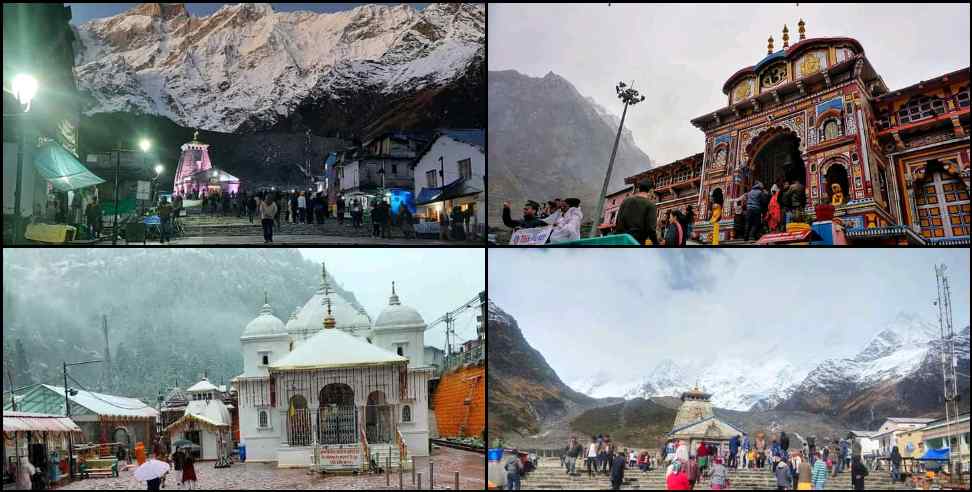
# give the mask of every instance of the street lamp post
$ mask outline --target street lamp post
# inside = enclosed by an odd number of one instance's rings
[[[157,204],[157,200],[156,196],[158,193],[158,182],[164,169],[164,165],[158,164],[154,168],[156,175],[153,181],[153,191],[150,196],[150,201],[153,205]]]
[[[118,194],[120,162],[120,154],[124,151],[131,151],[131,150],[123,148],[121,142],[118,142],[116,148],[116,163],[114,177],[113,198],[114,206],[114,210],[112,226],[112,245],[116,245],[118,236],[117,230],[118,212]],[[151,146],[151,142],[147,139],[142,138],[139,142],[139,146],[143,153],[147,153]]]
[[[67,418],[70,419],[71,415],[70,409],[69,396],[69,391],[67,383],[67,367],[92,363],[99,363],[104,361],[98,360],[67,364],[66,362],[62,362],[63,366],[64,389],[65,401],[65,413]],[[75,477],[74,468],[73,443],[73,438],[70,434],[68,437],[68,445],[69,457],[68,455],[69,473],[72,480]]]
[[[603,206],[611,175],[628,107],[644,101],[645,97],[640,95],[633,87],[628,87],[624,82],[620,82],[616,87],[617,97],[623,101],[625,105],[614,144],[611,156],[603,184],[601,192],[598,198],[598,203],[594,217],[594,222],[588,237],[597,237],[598,233],[598,227],[603,211]]]
[[[26,123],[20,123],[17,141],[17,164],[14,202],[15,207],[12,242],[16,244],[20,242],[22,218],[21,206],[23,163],[23,151],[25,140]],[[35,78],[28,74],[17,74],[12,83],[12,92],[20,104],[25,106],[24,113],[29,111],[31,102],[38,90],[38,84]]]

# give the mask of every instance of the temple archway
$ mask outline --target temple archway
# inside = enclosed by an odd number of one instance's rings
[[[841,162],[835,162],[829,166],[825,173],[825,185],[824,194],[829,197],[828,202],[832,199],[833,193],[831,189],[833,184],[838,184],[843,194],[845,205],[850,198],[849,191],[849,181],[847,169]]]
[[[387,403],[383,392],[379,391],[374,391],[368,395],[366,410],[366,433],[369,443],[387,443],[391,442],[391,408]]]
[[[800,138],[793,132],[789,130],[770,131],[761,137],[757,147],[752,152],[750,186],[754,185],[757,181],[763,183],[764,189],[769,190],[775,183],[781,187],[784,181],[791,180],[796,180],[804,184],[806,183],[806,171],[800,150]]]
[[[118,427],[112,431],[112,442],[119,443],[124,445],[126,449],[131,449],[131,441],[130,436],[126,428],[122,427]]]
[[[320,392],[320,406],[318,428],[318,435],[320,444],[352,444],[358,442],[357,433],[357,415],[354,405],[354,393],[352,388],[346,384],[332,383],[323,387]]]

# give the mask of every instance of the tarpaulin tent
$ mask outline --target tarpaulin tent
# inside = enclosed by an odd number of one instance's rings
[[[94,186],[106,181],[95,175],[90,171],[72,154],[56,143],[51,142],[43,145],[34,153],[34,164],[40,174],[54,186],[57,190],[62,192]]]
[[[943,448],[941,449],[929,449],[923,456],[918,459],[921,461],[948,461],[950,457],[950,450],[947,448]]]

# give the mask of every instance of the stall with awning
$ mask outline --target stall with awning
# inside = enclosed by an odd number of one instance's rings
[[[49,142],[38,148],[34,154],[34,164],[39,174],[52,184],[57,191],[64,192],[94,186],[106,181],[95,175],[89,170],[72,154],[57,143]]]

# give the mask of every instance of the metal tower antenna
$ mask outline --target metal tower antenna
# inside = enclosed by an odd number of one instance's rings
[[[109,338],[108,333],[107,315],[103,313],[103,330],[105,345],[105,358],[106,364],[105,368],[106,374],[105,380],[106,392],[110,393],[114,390],[113,385],[113,376],[110,352]]]
[[[946,265],[942,264],[935,267],[937,284],[937,305],[941,339],[939,346],[942,367],[943,383],[943,393],[945,406],[946,434],[946,445],[950,451],[949,456],[951,472],[956,472],[955,455],[952,443],[952,420],[959,417],[959,397],[956,372],[958,363],[958,358],[955,350],[954,329],[952,322],[952,310],[950,296],[950,288]]]

